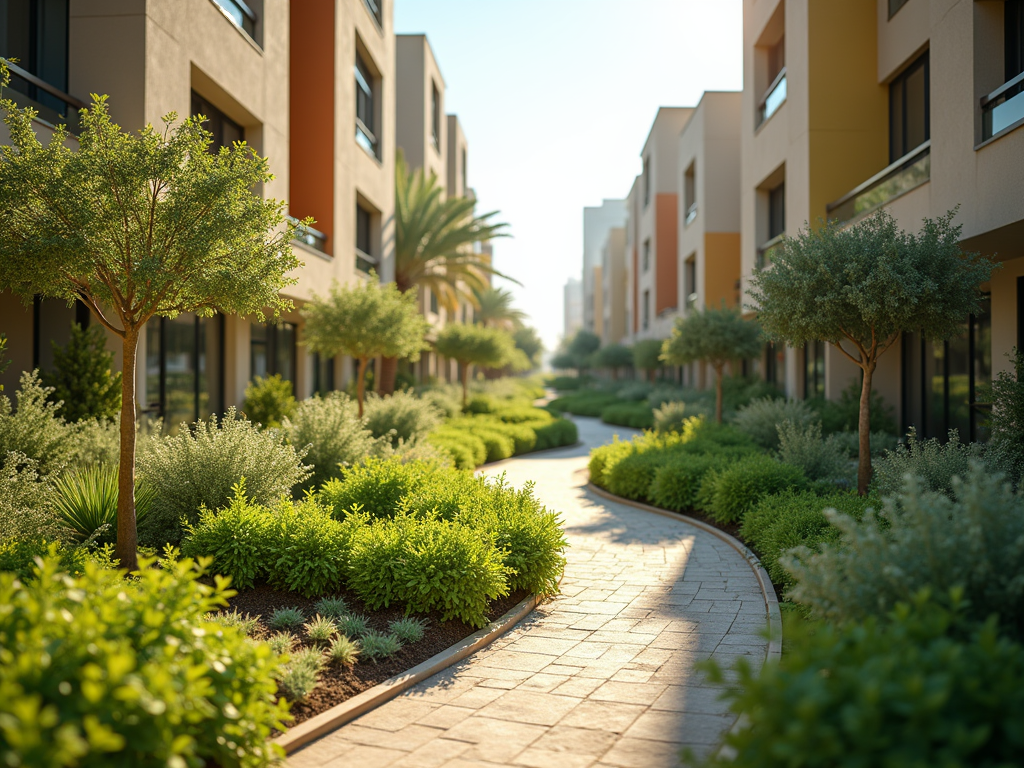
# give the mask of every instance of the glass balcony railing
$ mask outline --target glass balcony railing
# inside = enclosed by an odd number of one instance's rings
[[[310,226],[303,225],[295,218],[289,217],[290,221],[297,226],[293,240],[299,242],[316,250],[326,254],[327,235],[324,233]]]
[[[771,258],[772,254],[781,244],[785,237],[785,233],[782,233],[770,239],[757,249],[755,260],[755,268],[759,270],[764,269],[770,265],[772,260]]]
[[[759,126],[771,117],[781,106],[785,102],[787,95],[787,87],[786,68],[784,66],[767,90],[765,95],[758,108],[757,117],[757,126]]]
[[[839,199],[826,206],[828,218],[844,223],[858,219],[930,180],[930,140],[923,143],[906,155],[893,163]]]
[[[981,99],[983,130],[983,140],[989,139],[1010,127],[1024,120],[1024,73],[1021,73],[1007,82],[991,93]]]
[[[237,27],[245,32],[251,38],[255,39],[256,15],[247,5],[243,0],[213,0],[216,4],[223,12]]]
[[[689,206],[686,212],[685,219],[685,226],[691,224],[695,219],[697,215],[697,205],[695,201],[694,203]]]
[[[38,118],[52,125],[65,125],[70,133],[77,135],[81,130],[79,111],[89,105],[67,94],[18,66],[9,62],[7,64],[11,77],[9,88],[4,95],[22,107],[28,106],[36,110]]]

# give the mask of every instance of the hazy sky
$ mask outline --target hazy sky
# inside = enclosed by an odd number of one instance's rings
[[[496,267],[524,285],[512,289],[551,350],[563,332],[562,288],[569,275],[579,276],[582,268],[582,208],[608,198],[624,197],[640,167],[639,154],[658,106],[693,106],[705,90],[740,90],[742,83],[741,0],[405,0],[395,0],[396,33],[427,33],[446,83],[446,112],[458,114],[469,141],[468,180],[479,196],[479,211],[500,210],[514,238],[495,241]]]

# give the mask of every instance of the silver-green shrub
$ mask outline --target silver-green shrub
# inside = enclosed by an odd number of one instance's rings
[[[690,404],[680,401],[665,402],[660,408],[655,408],[653,412],[655,430],[662,433],[671,432],[682,432],[685,427],[687,420],[693,417],[708,417],[709,411],[701,404]]]
[[[814,480],[839,481],[843,483],[851,483],[853,478],[853,467],[844,446],[831,435],[823,439],[821,425],[818,421],[806,426],[799,426],[791,421],[785,421],[777,426],[779,445],[778,456],[781,462],[802,468],[809,479]]]
[[[426,401],[407,391],[397,391],[383,398],[372,392],[366,399],[364,411],[365,424],[375,438],[387,439],[392,446],[396,445],[400,442],[411,443],[419,440],[442,422],[442,413],[433,403]]]
[[[62,524],[55,510],[53,486],[38,475],[35,461],[18,452],[11,452],[0,458],[0,543],[43,539],[47,540],[69,542],[73,536],[71,530]]]
[[[306,449],[304,461],[312,467],[312,473],[303,484],[303,488],[318,487],[331,478],[341,476],[340,467],[357,463],[368,455],[376,455],[380,450],[380,444],[358,418],[356,403],[342,392],[333,392],[324,397],[317,395],[299,403],[292,415],[284,420],[282,430],[291,444],[298,450]]]
[[[621,400],[628,401],[640,401],[645,400],[652,391],[653,387],[650,383],[639,381],[635,382],[631,382],[620,387],[616,392],[617,397]]]
[[[926,490],[942,492],[948,496],[953,492],[952,477],[957,476],[961,478],[966,477],[971,461],[980,459],[983,454],[982,446],[975,443],[962,444],[957,430],[949,430],[948,441],[944,444],[937,439],[918,440],[915,429],[911,428],[905,443],[888,452],[874,463],[874,481],[881,496],[898,496],[904,487],[904,478],[907,473],[917,476]]]
[[[79,432],[76,441],[77,450],[74,461],[77,466],[116,465],[119,461],[120,429],[120,419],[118,415],[113,419],[95,419],[78,423]],[[161,437],[163,422],[158,418],[148,418],[143,416],[137,419],[136,453],[140,454],[146,452],[149,441]]]
[[[20,387],[16,394],[17,410],[13,408],[11,401],[6,395],[0,394],[0,457],[15,451],[34,461],[34,469],[40,476],[55,476],[74,460],[76,454],[79,429],[77,425],[67,423],[57,413],[61,403],[48,403],[47,398],[53,390],[41,385],[37,371],[23,373],[20,380]]]
[[[779,443],[778,425],[788,421],[803,429],[818,420],[813,410],[804,401],[775,399],[770,397],[762,397],[739,409],[734,419],[735,426],[750,436],[758,445],[768,450],[777,450]]]
[[[419,396],[423,401],[432,405],[447,419],[454,418],[462,413],[461,389],[455,385],[439,385],[422,391]]]
[[[228,506],[235,485],[244,478],[246,494],[255,504],[268,505],[283,496],[290,496],[293,488],[310,476],[309,468],[302,463],[308,449],[289,444],[278,430],[260,430],[251,422],[237,417],[232,407],[220,421],[214,415],[209,422],[197,421],[192,430],[181,430],[178,434],[153,441],[138,457],[138,472],[157,492],[149,517],[140,528],[140,541],[151,546],[161,546],[165,543],[177,544],[182,538],[182,519],[194,525],[198,521],[200,508],[219,509]]]
[[[781,561],[798,581],[789,596],[826,618],[856,621],[891,611],[898,602],[910,603],[914,596],[926,588],[936,600],[947,600],[953,589],[962,590],[968,616],[980,622],[998,613],[1002,632],[1024,640],[1024,495],[1015,493],[1002,475],[992,476],[980,461],[972,461],[963,481],[958,476],[951,482],[952,497],[931,489],[918,477],[909,474],[899,496],[885,499],[881,513],[866,515],[862,522],[828,509],[826,516],[841,532],[841,544],[825,547],[818,555],[799,548]]]
[[[887,451],[894,451],[901,442],[895,434],[883,431],[872,431],[870,435],[870,447],[872,458],[882,457]],[[830,435],[840,445],[850,458],[857,458],[859,451],[859,436],[857,432],[851,431],[838,431]]]

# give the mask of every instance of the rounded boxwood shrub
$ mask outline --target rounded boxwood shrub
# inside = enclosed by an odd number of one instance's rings
[[[438,431],[430,434],[427,438],[427,443],[448,456],[456,468],[463,470],[472,470],[486,461],[486,447],[483,441],[474,435],[463,432],[442,432]]]
[[[578,429],[575,423],[567,419],[559,418],[543,425],[535,427],[536,441],[535,450],[542,450],[564,446],[575,445],[578,441]]]
[[[639,402],[617,402],[603,408],[600,414],[601,420],[605,423],[624,426],[640,429],[651,429],[654,425],[654,418],[653,409],[644,401]]]
[[[509,458],[515,453],[515,443],[512,437],[503,431],[496,425],[485,425],[481,424],[469,426],[465,429],[483,441],[487,451],[486,462],[494,462]]]
[[[298,504],[283,502],[275,515],[275,538],[268,564],[268,579],[273,586],[298,593],[306,597],[317,597],[335,592],[342,581],[350,543],[356,521],[340,522],[314,500],[308,500]]]
[[[46,557],[32,580],[17,581],[12,573],[0,573],[0,762],[4,765],[93,768],[115,765],[212,765],[253,768],[270,764],[282,752],[268,741],[272,731],[284,729],[288,704],[276,700],[278,660],[267,645],[250,641],[239,629],[208,620],[207,615],[227,605],[222,586],[208,586],[198,581],[201,571],[191,560],[164,562],[160,569],[144,559],[131,581],[121,572],[88,563],[79,578],[62,574],[55,559]]]
[[[672,456],[660,450],[629,455],[616,463],[605,475],[607,489],[614,494],[630,499],[646,501],[649,497],[649,492],[656,473]]]
[[[392,459],[382,458],[367,458],[364,463],[350,468],[342,479],[334,479],[325,483],[318,495],[319,501],[339,519],[357,509],[374,517],[392,517],[400,506],[403,498],[429,474],[438,470],[439,466],[436,462],[416,461],[405,463]]]
[[[698,493],[705,476],[709,470],[721,470],[735,459],[717,452],[700,454],[693,454],[686,452],[674,457],[655,471],[650,487],[649,495],[655,505],[675,511],[684,511],[692,509],[696,506]]]
[[[727,524],[739,522],[745,513],[754,507],[761,498],[790,489],[802,490],[807,487],[807,479],[799,468],[784,464],[769,456],[755,455],[741,459],[720,471],[709,472],[705,477],[700,494],[703,498],[705,511],[717,522]]]

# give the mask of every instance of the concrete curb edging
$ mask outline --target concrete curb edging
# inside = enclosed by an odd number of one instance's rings
[[[379,684],[307,720],[274,739],[274,743],[284,748],[286,754],[291,754],[299,748],[394,698],[417,683],[453,665],[486,646],[510,630],[537,607],[543,598],[538,595],[531,595],[512,608],[500,618],[456,644],[414,667]]]
[[[781,659],[782,649],[782,620],[778,599],[773,585],[767,573],[754,553],[735,537],[713,526],[692,517],[615,495],[588,481],[585,489],[603,498],[649,512],[681,521],[713,535],[728,544],[744,558],[753,571],[761,589],[767,610],[770,639],[765,660],[777,662]]]

